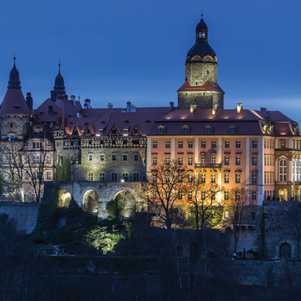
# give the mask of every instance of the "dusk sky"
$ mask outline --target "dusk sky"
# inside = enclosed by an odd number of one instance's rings
[[[225,92],[225,108],[233,108],[239,102],[243,103],[245,108],[258,109],[262,106],[272,110],[280,110],[291,118],[301,123],[301,97],[300,93],[301,79],[301,4],[298,0],[276,1],[263,0],[249,1],[227,1],[223,0],[209,1],[158,0],[148,1],[97,1],[93,0],[79,1],[36,0],[18,1],[1,1],[0,18],[1,37],[0,60],[0,94],[2,99],[6,91],[9,71],[12,67],[14,51],[17,58],[17,66],[20,72],[23,92],[32,92],[35,108],[50,95],[58,69],[58,61],[61,60],[62,68],[67,94],[90,98],[93,107],[106,106],[109,101],[116,107],[125,107],[127,100],[138,106],[167,106],[171,100],[177,103],[176,91],[184,82],[184,65],[186,54],[195,42],[195,29],[203,11],[205,21],[209,28],[209,42],[217,54],[219,63],[218,80],[219,84]]]

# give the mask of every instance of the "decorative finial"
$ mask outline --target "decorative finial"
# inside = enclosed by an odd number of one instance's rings
[[[15,52],[14,54],[14,58],[13,56],[14,63],[14,67],[15,67],[15,63],[16,59]]]
[[[201,13],[201,20],[203,20],[203,13]]]
[[[60,69],[61,65],[60,60],[59,58],[59,65],[58,63],[59,68],[59,72],[60,74]]]

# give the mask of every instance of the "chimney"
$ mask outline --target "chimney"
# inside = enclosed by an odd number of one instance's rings
[[[197,107],[197,105],[190,105],[190,113],[194,113],[196,111]]]
[[[75,95],[71,95],[70,97],[73,103],[73,106],[76,107],[76,102],[75,97],[76,99]]]
[[[267,111],[267,108],[262,107],[261,106],[260,111],[264,112]]]
[[[84,107],[87,109],[90,109],[91,107],[91,100],[89,99],[85,99],[84,103]]]
[[[109,102],[108,104],[108,108],[111,109],[113,108],[113,104]]]
[[[170,102],[170,110],[171,112],[174,108],[174,102]]]
[[[33,99],[30,92],[27,92],[26,97],[26,102],[29,109],[32,110],[33,108]]]
[[[237,113],[240,114],[243,108],[243,104],[241,103],[237,103]]]
[[[127,103],[127,107],[126,112],[131,112],[131,103],[129,100]]]

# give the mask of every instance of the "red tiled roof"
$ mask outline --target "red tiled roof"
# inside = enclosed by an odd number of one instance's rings
[[[220,85],[214,85],[208,80],[201,86],[191,86],[188,81],[187,81],[179,88],[177,92],[194,91],[213,91],[223,93],[225,92],[218,86]]]
[[[1,105],[0,112],[1,115],[8,114],[16,114],[29,115],[32,113],[31,112],[27,105],[21,89],[8,89]]]

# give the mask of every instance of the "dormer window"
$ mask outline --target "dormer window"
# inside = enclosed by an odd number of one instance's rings
[[[206,126],[206,134],[212,134],[213,132],[213,127],[211,126]]]
[[[189,134],[190,131],[190,127],[188,126],[183,126],[183,134]]]
[[[230,126],[229,129],[230,134],[236,134],[237,132],[237,127],[235,126]]]
[[[161,134],[165,134],[166,132],[166,127],[164,126],[159,126],[158,129],[158,133]]]

